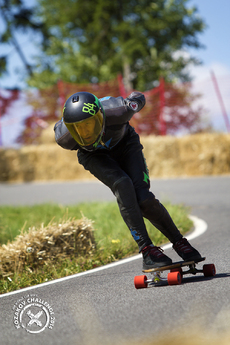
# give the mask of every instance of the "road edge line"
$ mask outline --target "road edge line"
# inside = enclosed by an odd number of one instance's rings
[[[46,286],[65,281],[71,279],[80,277],[86,275],[99,272],[100,271],[118,266],[124,264],[128,263],[141,258],[143,254],[139,254],[134,256],[120,260],[119,261],[110,263],[104,266],[97,267],[90,270],[78,273],[65,277],[52,280],[47,282],[13,291],[0,295],[0,298],[3,298],[12,295],[38,288]],[[189,218],[193,221],[194,227],[194,229],[192,233],[186,236],[185,236],[189,241],[200,236],[206,231],[208,227],[207,223],[203,220],[195,216],[189,215]],[[168,249],[172,247],[172,243],[169,243],[161,247],[164,250]]]

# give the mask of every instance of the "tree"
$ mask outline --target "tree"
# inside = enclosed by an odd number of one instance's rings
[[[81,87],[85,84],[91,84],[98,86],[110,80],[115,80],[120,72],[123,76],[127,93],[132,89],[143,91],[149,90],[158,85],[160,78],[164,79],[166,83],[173,84],[175,80],[188,81],[190,77],[185,68],[189,63],[198,64],[199,60],[183,52],[188,47],[201,48],[197,35],[205,29],[205,24],[197,15],[197,9],[188,7],[188,0],[118,0],[114,1],[100,0],[74,0],[56,1],[38,0],[36,8],[29,11],[23,4],[22,0],[1,0],[7,28],[2,38],[7,42],[13,42],[13,30],[21,28],[35,30],[42,33],[41,55],[37,58],[37,65],[33,69],[33,74],[29,73],[28,84],[40,89],[39,94],[39,102],[43,103],[36,106],[31,117],[27,119],[26,129],[19,138],[19,142],[37,142],[42,128],[36,119],[41,118],[47,121],[56,118],[56,109],[55,105],[49,109],[47,105],[47,98],[52,97],[51,103],[55,103],[59,97],[56,90],[55,98],[49,88],[55,87],[59,80]],[[189,122],[185,114],[184,108],[171,116],[170,109],[179,108],[167,100],[166,105],[171,117],[169,129],[174,132],[174,124],[180,127],[186,126],[190,128],[198,121],[197,113],[189,112]],[[183,107],[190,105],[188,92],[179,92]],[[146,132],[159,134],[158,117]],[[169,94],[177,93],[176,88],[171,87]],[[151,104],[158,107],[157,103],[150,99]],[[2,60],[3,67],[6,60]],[[145,111],[147,117],[148,106]],[[146,120],[141,119],[143,125]]]
[[[30,86],[44,87],[52,85],[60,78],[64,81],[78,83],[101,82],[115,78],[118,73],[123,73],[126,89],[134,88],[143,91],[152,88],[162,76],[168,83],[176,78],[182,81],[189,81],[189,76],[184,68],[190,63],[198,64],[197,58],[177,53],[188,47],[200,48],[201,46],[196,36],[206,28],[203,20],[198,17],[196,8],[188,8],[187,4],[188,0],[128,0],[109,1],[105,0],[65,0],[65,4],[60,0],[52,1],[38,0],[39,4],[36,14],[45,24],[47,37],[35,73],[29,80]]]
[[[42,33],[43,37],[43,41],[45,42],[45,28],[43,24],[34,17],[34,12],[33,8],[26,6],[22,0],[1,0],[0,5],[0,12],[1,18],[5,25],[0,37],[0,42],[3,44],[12,44],[16,50],[20,58],[24,65],[27,72],[31,77],[32,73],[32,68],[27,61],[25,54],[23,52],[23,48],[19,44],[15,35],[16,31],[23,33],[30,31]],[[0,76],[7,71],[8,55],[0,55]]]

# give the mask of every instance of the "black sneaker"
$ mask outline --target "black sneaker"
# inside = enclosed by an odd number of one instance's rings
[[[186,238],[182,238],[180,241],[176,242],[173,246],[173,248],[181,258],[185,261],[195,261],[201,259],[201,256],[199,252],[194,248],[193,248],[187,240]]]
[[[148,269],[166,266],[172,264],[172,260],[164,254],[163,255],[163,250],[159,247],[157,247],[151,244],[151,245],[146,246],[142,251],[143,257],[143,269]]]

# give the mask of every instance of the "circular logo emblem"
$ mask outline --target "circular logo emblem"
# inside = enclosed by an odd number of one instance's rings
[[[21,328],[25,329],[29,333],[39,333],[45,330],[46,328],[51,329],[54,327],[55,319],[53,309],[50,304],[43,300],[33,295],[34,296],[28,296],[22,298],[15,303],[13,308],[14,312],[14,324],[17,329]]]
[[[132,100],[129,104],[129,105],[135,112],[138,108],[138,103],[137,103],[133,101]]]

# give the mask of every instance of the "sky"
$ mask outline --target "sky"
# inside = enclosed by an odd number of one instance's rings
[[[207,111],[207,117],[216,131],[227,132],[226,124],[223,112],[227,113],[228,118],[230,121],[230,46],[229,42],[230,38],[230,0],[191,0],[187,2],[189,6],[194,5],[198,8],[198,15],[207,23],[207,28],[204,33],[198,35],[199,41],[206,47],[203,49],[190,49],[188,52],[202,61],[203,65],[195,67],[188,67],[192,76],[194,77],[193,84],[193,90],[203,95],[199,102]],[[30,108],[24,106],[22,99],[11,110],[9,116],[2,118],[0,124],[1,131],[0,144],[6,146],[10,146],[14,143],[15,137],[23,127],[23,121],[29,114]],[[26,88],[25,84],[21,79],[24,68],[15,50],[12,46],[1,45],[0,50],[1,54],[5,53],[9,54],[10,62],[9,74],[0,78],[0,89],[12,88],[13,87]],[[38,51],[37,38],[30,35],[27,36],[17,35],[18,40],[29,63],[33,63],[33,57]],[[214,74],[222,101],[221,105],[214,86],[213,79],[212,74]],[[36,3],[36,0],[25,0],[31,6]],[[3,24],[0,20],[0,33]],[[21,109],[20,114],[20,118],[18,115],[18,109]]]
[[[227,132],[226,123],[224,119],[222,108],[215,89],[211,73],[214,74],[224,107],[224,109],[228,116],[229,122],[230,120],[230,44],[230,23],[229,19],[230,15],[230,0],[191,0],[188,4],[195,5],[198,9],[198,13],[205,22],[206,22],[207,28],[204,33],[198,35],[199,41],[205,45],[205,49],[198,49],[200,50],[191,49],[190,53],[200,59],[204,63],[200,66],[190,68],[191,75],[194,77],[193,88],[195,92],[202,93],[203,96],[199,102],[207,111],[207,115],[216,131]]]

